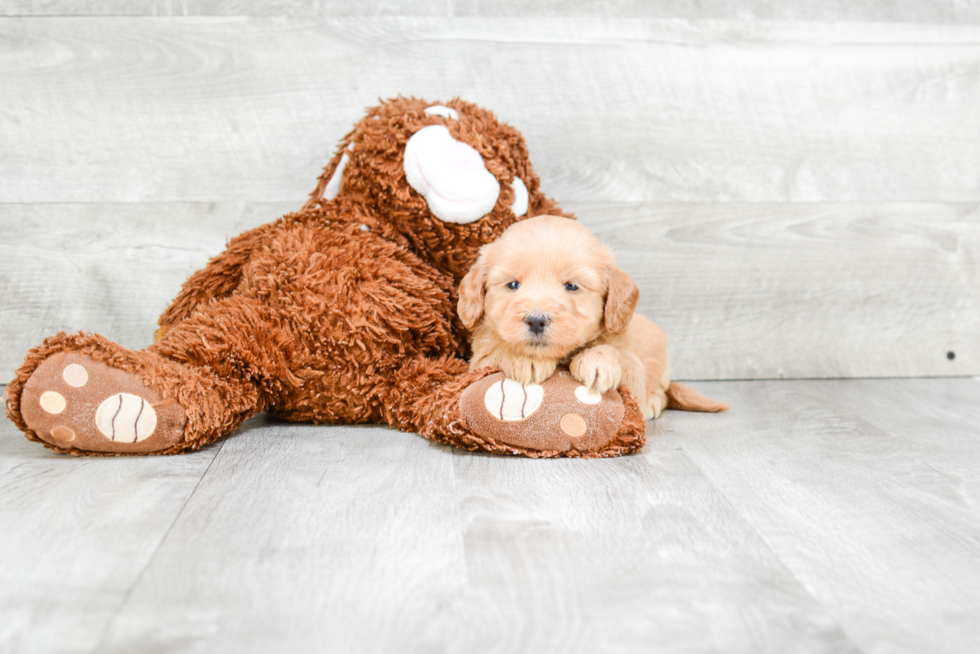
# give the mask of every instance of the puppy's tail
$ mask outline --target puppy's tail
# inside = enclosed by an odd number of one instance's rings
[[[671,382],[666,392],[667,396],[667,408],[690,411],[715,413],[729,410],[730,406],[722,402],[705,397],[697,391],[684,384],[676,382]]]

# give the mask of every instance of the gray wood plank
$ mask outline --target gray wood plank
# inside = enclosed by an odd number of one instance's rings
[[[642,292],[638,311],[663,326],[671,340],[672,369],[679,379],[864,377],[974,375],[980,367],[980,259],[980,210],[976,204],[955,205],[787,203],[681,203],[597,204],[572,204],[583,223],[617,252],[620,265],[635,278]]]
[[[305,195],[336,142],[377,98],[407,93],[440,100],[458,95],[490,107],[525,133],[546,190],[564,201],[979,201],[980,192],[980,78],[973,74],[980,61],[980,26],[968,24],[700,21],[582,17],[114,18],[63,20],[12,18],[0,22],[5,90],[0,111],[2,202],[220,200],[295,201]]]
[[[736,409],[715,421],[695,414],[670,413],[667,430],[685,434],[679,445],[810,592],[825,605],[857,646],[867,652],[965,652],[980,649],[980,486],[976,473],[980,458],[980,384],[972,380],[818,381],[704,384],[700,389],[728,400]]]
[[[474,455],[431,445],[412,436],[381,429],[272,426],[229,440],[141,580],[111,624],[99,652],[161,651],[238,652],[319,650],[381,652],[621,652],[645,650],[654,642],[663,651],[713,651],[856,652],[826,611],[808,595],[675,446],[660,444],[653,464],[637,458],[606,462],[543,462]]]
[[[980,214],[975,204],[831,204],[779,203],[571,203],[565,205],[618,254],[620,264],[635,278],[641,290],[640,312],[661,324],[668,332],[675,378],[686,379],[972,375],[980,372],[980,343],[972,336],[980,331],[980,265],[973,253],[980,251]],[[58,330],[98,332],[128,347],[143,347],[151,341],[157,318],[187,277],[223,248],[226,238],[269,221],[295,206],[288,203],[231,203],[213,203],[0,205],[6,233],[0,245],[0,379],[10,379],[27,349]]]
[[[54,454],[23,438],[6,417],[0,418],[0,616],[0,652],[15,654],[94,651],[108,622],[134,587],[218,451],[217,446],[180,457],[152,458],[102,458],[80,459]]]
[[[6,0],[0,7],[0,16],[38,16],[61,17],[116,16],[190,16],[205,15],[224,16],[311,15],[316,13],[315,3],[310,0],[137,0]]]
[[[646,651],[899,652],[974,651],[980,643],[980,515],[980,432],[980,383],[972,379],[704,382],[698,388],[734,405],[729,414],[707,415],[669,411],[650,425],[650,442],[637,456],[607,461],[535,461],[468,454],[378,427],[319,427],[250,421],[242,433],[206,451],[184,457],[79,460],[49,454],[0,423],[0,595],[2,651],[199,652],[307,651],[423,652],[627,652]]]
[[[777,2],[770,0],[703,0],[694,4],[671,0],[541,0],[531,3],[520,0],[310,0],[140,0],[6,0],[0,7],[0,16],[93,16],[288,15],[293,16],[318,14],[336,16],[359,15],[385,16],[396,15],[453,16],[597,16],[604,17],[769,20],[817,20],[937,23],[980,22],[980,4],[972,1],[923,3],[912,0],[839,0],[816,3],[803,1]]]
[[[401,652],[418,638],[429,622],[467,583],[458,519],[451,451],[411,435],[380,428],[269,425],[229,440],[137,586],[109,626],[99,652],[253,652],[286,651]]]
[[[857,652],[825,607],[815,602],[681,450],[682,434],[667,434],[654,423],[644,456],[605,461],[531,461],[457,455],[455,465],[469,586],[431,626],[432,642],[414,651],[443,651],[540,652]]]

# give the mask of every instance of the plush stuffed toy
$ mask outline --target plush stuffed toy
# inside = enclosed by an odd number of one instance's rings
[[[455,314],[457,284],[477,258],[478,250],[515,221],[538,214],[567,215],[541,193],[521,134],[478,106],[457,100],[438,105],[415,99],[395,99],[374,108],[346,135],[303,210],[233,238],[225,251],[192,276],[162,316],[156,342],[141,352],[125,349],[96,334],[57,334],[31,350],[8,388],[7,415],[28,437],[55,451],[72,454],[168,454],[193,450],[233,432],[245,419],[263,410],[280,420],[335,424],[380,422],[464,449],[538,457],[620,455],[637,450],[645,443],[645,423],[636,402],[623,387],[584,402],[577,381],[559,373],[543,384],[524,387],[490,370],[467,370],[468,336]]]

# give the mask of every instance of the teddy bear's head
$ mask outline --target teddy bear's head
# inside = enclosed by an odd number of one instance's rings
[[[481,246],[496,239],[507,227],[518,220],[540,214],[563,214],[554,202],[539,192],[540,181],[533,171],[523,137],[516,129],[497,120],[491,112],[457,99],[441,104],[410,98],[396,98],[368,110],[367,114],[342,141],[334,158],[325,169],[307,207],[333,205],[338,211],[357,209],[404,237],[415,252],[444,272],[460,279],[474,262]]]

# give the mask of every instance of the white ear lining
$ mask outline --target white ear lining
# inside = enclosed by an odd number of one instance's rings
[[[513,213],[518,217],[524,216],[527,213],[529,205],[529,193],[525,184],[521,178],[515,177],[512,183],[512,188],[514,192],[514,200],[511,208]]]
[[[349,160],[349,155],[345,152],[342,156],[335,171],[329,180],[323,192],[323,199],[328,201],[332,200],[337,196],[342,186],[342,177],[345,167]],[[347,149],[352,149],[352,145]]]
[[[455,120],[459,119],[458,112],[454,109],[441,105],[434,105],[424,109],[424,113],[428,116],[434,115]]]

